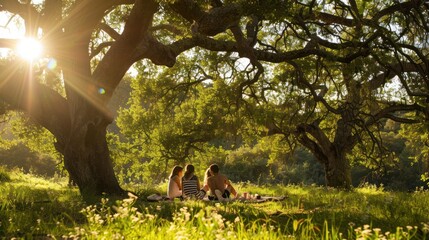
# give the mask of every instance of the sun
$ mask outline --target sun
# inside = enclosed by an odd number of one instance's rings
[[[43,47],[41,43],[35,39],[31,38],[24,38],[18,42],[16,49],[18,55],[22,58],[28,61],[32,61],[40,57],[41,57],[42,51],[43,51]]]

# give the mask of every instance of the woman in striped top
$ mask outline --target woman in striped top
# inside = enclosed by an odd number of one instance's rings
[[[200,183],[198,178],[195,174],[194,176],[195,169],[193,165],[192,164],[188,164],[185,168],[185,172],[183,178],[182,177],[183,197],[185,198],[199,197],[200,186]]]

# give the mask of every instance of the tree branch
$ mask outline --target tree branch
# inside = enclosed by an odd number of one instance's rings
[[[18,43],[18,39],[12,39],[0,38],[0,48],[6,48],[11,49],[15,48]]]
[[[371,20],[373,21],[377,21],[384,16],[387,16],[392,14],[396,12],[401,12],[406,14],[412,10],[412,9],[417,8],[422,4],[424,4],[424,0],[409,0],[411,1],[400,3],[398,3],[381,10],[376,13]]]
[[[417,104],[410,105],[404,104],[396,104],[388,106],[382,109],[377,113],[371,116],[365,123],[366,127],[372,125],[380,120],[384,118],[389,118],[393,120],[395,120],[392,118],[401,119],[398,117],[394,117],[393,113],[401,111],[408,111],[406,112],[413,111],[417,111],[421,112],[426,113],[426,109],[423,107]],[[414,120],[409,120],[410,122]]]
[[[121,35],[110,48],[106,54],[93,72],[93,76],[106,91],[106,94],[103,95],[103,101],[108,101],[111,97],[114,90],[121,80],[124,75],[135,61],[135,54],[139,51],[138,48],[141,43],[146,43],[148,34],[147,32],[151,27],[153,15],[158,10],[158,4],[153,0],[137,0],[127,20]],[[112,64],[114,64],[115,68],[111,68]]]
[[[92,50],[90,54],[90,57],[91,59],[100,53],[104,48],[112,46],[115,43],[110,41],[108,42],[103,42],[97,46],[97,48]]]
[[[0,3],[0,10],[6,11],[17,14],[23,19],[24,19],[25,25],[25,34],[28,36],[35,36],[37,33],[39,22],[41,18],[41,15],[33,5],[29,3],[23,4],[22,4],[17,0],[2,0]]]
[[[301,144],[309,149],[315,156],[317,160],[321,162],[321,164],[327,164],[328,162],[327,155],[323,148],[330,149],[327,145],[331,145],[331,143],[320,129],[312,125],[308,124],[300,124],[294,133],[298,140]],[[317,143],[308,137],[307,132],[317,140]]]
[[[121,35],[115,30],[105,23],[100,23],[99,26],[99,28],[105,32],[112,38],[115,40],[118,40],[119,39]]]
[[[398,76],[403,73],[408,73],[412,72],[421,73],[423,70],[423,77],[427,74],[428,70],[425,64],[417,64],[406,62],[402,62],[398,63],[384,66],[386,69],[384,72],[377,75],[366,83],[367,87],[372,91],[378,88],[385,83],[387,79],[391,79],[394,77]],[[410,96],[427,96],[429,93],[413,93],[409,88],[406,82],[401,81]]]
[[[66,101],[61,95],[44,85],[35,82],[33,78],[32,73],[25,70],[28,65],[20,63],[8,63],[9,68],[0,64],[0,97],[14,107],[27,113],[33,119],[57,136],[65,136],[70,128],[70,121],[68,107]]]
[[[55,25],[62,21],[62,0],[45,0],[44,5],[44,7],[42,11],[42,20],[41,24],[42,28],[46,31],[55,28]]]
[[[323,105],[331,112],[337,114],[341,113],[336,109],[331,106],[330,105],[323,97],[324,94],[320,94],[320,95],[316,92],[315,87],[310,84],[305,78],[299,65],[292,61],[286,61],[290,64],[295,68],[298,73],[297,80],[297,81],[305,86],[310,92],[313,98],[316,102],[322,102]]]
[[[354,19],[346,18],[322,12],[318,12],[312,11],[309,16],[309,19],[314,20],[320,20],[328,24],[337,24],[349,27],[354,27],[361,23],[370,27],[374,22],[378,22],[382,17],[390,15],[397,12],[407,13],[413,9],[417,9],[420,5],[424,4],[424,0],[412,0],[408,2],[398,3],[393,5],[379,11],[370,19],[361,19],[361,22],[357,21]]]
[[[226,30],[237,23],[241,17],[240,13],[240,9],[238,5],[232,4],[220,7],[216,7],[212,8],[207,12],[203,11],[201,7],[195,1],[191,0],[178,0],[171,4],[172,9],[178,13],[183,17],[189,22],[194,24],[194,30],[199,33],[209,36],[213,36]]]
[[[176,35],[181,35],[182,33],[182,31],[174,26],[173,25],[165,24],[159,24],[161,25],[154,26],[150,28],[150,31],[153,32],[160,30],[166,30]]]
[[[421,121],[417,119],[412,119],[399,117],[392,114],[386,114],[386,118],[388,118],[396,122],[405,123],[407,124],[420,123]]]

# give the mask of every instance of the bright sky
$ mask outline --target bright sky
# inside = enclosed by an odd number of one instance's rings
[[[23,36],[25,32],[24,33],[25,29],[23,27],[19,29],[19,22],[18,22],[20,18],[18,16],[14,16],[11,14],[4,12],[0,12],[0,37],[3,38],[18,38]],[[23,24],[22,21],[21,24]],[[12,21],[11,19],[12,16]]]
[[[25,30],[22,26],[22,28],[18,28],[19,26],[19,22],[18,22],[20,18],[18,16],[14,16],[11,14],[4,12],[0,12],[0,38],[21,38],[25,35]],[[5,55],[11,50],[9,49],[4,49],[0,48],[0,57]],[[12,19],[10,18],[13,17]]]
[[[20,38],[24,36],[25,32],[21,18],[18,16],[14,16],[12,21],[6,26],[8,22],[13,15],[7,12],[0,11],[0,38]],[[33,4],[40,4],[44,2],[44,0],[31,0],[32,5]],[[19,25],[19,20],[21,23],[21,28]]]

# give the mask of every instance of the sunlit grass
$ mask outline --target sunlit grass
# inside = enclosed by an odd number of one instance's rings
[[[6,169],[1,166],[0,167],[0,183],[5,182],[7,182],[11,180],[10,177],[10,175]]]
[[[9,172],[10,180],[11,181],[0,183],[0,236],[20,237],[27,238],[39,234],[45,235],[47,231],[52,234],[59,234],[65,231],[73,229],[74,224],[79,222],[81,223],[85,222],[84,217],[79,213],[80,209],[84,206],[77,190],[73,189],[67,188],[65,179],[44,179],[28,174],[24,174],[17,170]]]
[[[34,238],[40,236],[50,236],[55,239],[67,238],[92,239],[113,239],[117,238],[134,239],[426,239],[429,231],[429,191],[419,191],[412,193],[390,192],[378,187],[366,186],[350,191],[343,191],[317,186],[258,186],[247,183],[236,183],[239,193],[246,192],[267,196],[288,196],[284,201],[257,203],[245,203],[237,201],[225,203],[198,201],[150,202],[145,201],[146,197],[155,192],[164,192],[165,185],[149,187],[145,186],[126,186],[140,195],[140,199],[131,198],[123,201],[116,201],[105,199],[97,205],[87,205],[83,203],[76,188],[68,188],[66,179],[45,179],[18,172],[2,172],[10,177],[8,181],[0,181],[0,238]]]

